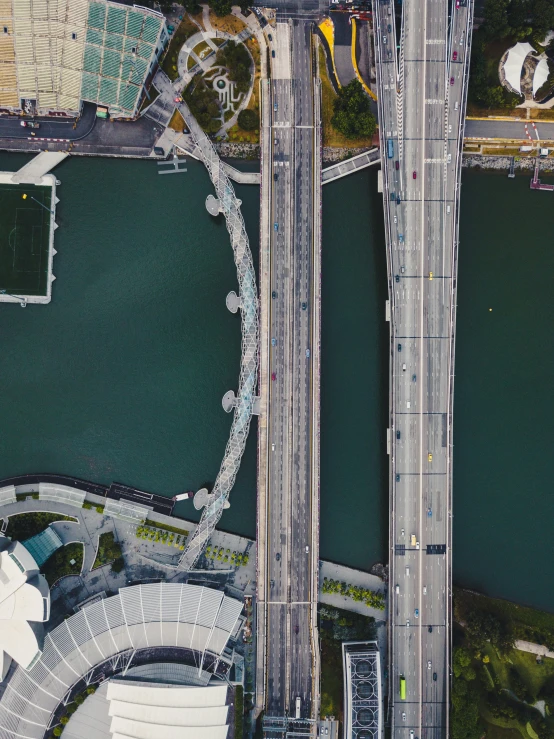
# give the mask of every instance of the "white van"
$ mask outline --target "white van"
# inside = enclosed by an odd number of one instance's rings
[[[397,583],[395,587],[396,594],[399,594],[400,590],[399,591],[399,586]]]

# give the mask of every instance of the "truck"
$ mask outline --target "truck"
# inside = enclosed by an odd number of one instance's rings
[[[40,128],[40,123],[39,123],[35,121],[23,120],[19,124],[23,127],[29,128],[36,129]]]
[[[414,534],[412,534],[411,537],[411,546],[415,546],[417,541],[416,535]]]
[[[519,147],[519,151],[522,152],[529,152],[533,151],[533,147],[528,145],[524,145],[524,146]]]
[[[298,695],[298,697],[296,697],[295,714],[295,719],[300,719],[301,703],[301,699]]]

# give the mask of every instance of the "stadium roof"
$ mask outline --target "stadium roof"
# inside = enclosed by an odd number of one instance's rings
[[[535,51],[529,43],[524,43],[518,42],[515,46],[509,49],[506,60],[504,64],[504,72],[506,80],[511,87],[517,92],[521,94],[521,73],[524,62],[527,55]]]
[[[0,698],[0,739],[12,739],[23,736],[29,739],[42,739],[49,724],[50,718],[70,687],[92,671],[123,652],[163,647],[192,650],[199,672],[213,658],[219,659],[235,627],[242,608],[242,602],[225,596],[222,592],[205,587],[174,583],[156,583],[121,588],[119,594],[84,607],[46,635],[43,654],[28,671],[18,668],[10,678],[9,687]]]
[[[82,99],[108,107],[112,115],[130,117],[136,114],[144,83],[162,49],[167,38],[165,19],[161,14],[141,7],[133,7],[103,0],[44,0],[32,2],[28,0],[1,0],[0,5],[1,24],[7,31],[0,38],[0,106],[20,110],[23,100],[32,101],[38,111],[45,113],[51,110],[78,112]]]
[[[24,667],[29,668],[41,655],[43,633],[42,622],[48,620],[50,607],[49,590],[46,581],[39,573],[37,564],[32,556],[20,542],[12,542],[6,537],[0,537],[0,680],[4,679],[12,659]]]
[[[539,61],[534,73],[533,82],[533,97],[546,81],[547,81],[549,72],[548,63],[547,59],[545,57]]]

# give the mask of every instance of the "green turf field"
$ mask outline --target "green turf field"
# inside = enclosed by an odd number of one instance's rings
[[[0,184],[0,290],[23,296],[47,295],[49,253],[50,215],[52,188],[44,186]]]

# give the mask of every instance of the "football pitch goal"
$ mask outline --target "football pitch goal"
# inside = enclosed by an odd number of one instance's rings
[[[49,261],[51,208],[52,190],[50,186],[0,184],[0,290],[22,296],[41,296],[47,294]]]

